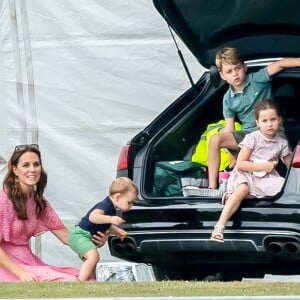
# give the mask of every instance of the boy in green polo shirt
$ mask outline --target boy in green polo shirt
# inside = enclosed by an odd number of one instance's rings
[[[272,99],[271,82],[271,77],[286,68],[300,67],[300,58],[285,58],[272,63],[256,72],[249,74],[246,73],[247,67],[236,48],[231,48],[227,47],[218,51],[216,55],[216,65],[219,71],[220,77],[230,85],[228,90],[223,97],[223,113],[225,121],[225,127],[223,131],[212,136],[210,139],[208,147],[208,162],[209,188],[216,189],[218,186],[218,176],[220,161],[220,148],[226,148],[232,151],[239,151],[238,143],[242,141],[245,134],[254,131],[256,128],[254,113],[254,106],[256,102],[265,99]],[[243,131],[238,132],[234,131],[234,124],[236,116],[242,124]]]

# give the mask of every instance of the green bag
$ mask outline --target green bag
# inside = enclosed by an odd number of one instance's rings
[[[156,163],[154,177],[153,192],[153,196],[169,197],[176,196],[183,196],[182,189],[185,186],[208,187],[207,171],[206,167],[201,164],[190,161],[161,161]]]

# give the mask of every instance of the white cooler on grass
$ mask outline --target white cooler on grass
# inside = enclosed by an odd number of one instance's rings
[[[146,264],[142,263],[118,262],[108,262],[104,263],[98,263],[96,267],[96,281],[112,281],[116,282],[121,281],[141,281],[139,282],[146,281],[155,281],[155,278],[153,274],[152,268]]]

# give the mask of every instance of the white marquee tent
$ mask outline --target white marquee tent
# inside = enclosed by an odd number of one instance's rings
[[[1,106],[0,113],[0,168],[1,182],[6,171],[6,163],[16,144],[38,143],[42,152],[43,164],[48,174],[48,182],[46,195],[64,222],[69,227],[76,223],[83,213],[93,204],[106,196],[108,185],[115,176],[120,147],[147,124],[172,101],[182,94],[190,85],[180,61],[166,24],[155,9],[151,0],[0,0],[0,69]],[[81,265],[78,257],[67,247],[60,244],[50,233],[42,235],[41,240],[34,240],[33,245],[47,263],[60,265]],[[199,78],[203,70],[182,43],[178,41],[194,79]],[[113,261],[106,246],[101,252],[102,261]]]

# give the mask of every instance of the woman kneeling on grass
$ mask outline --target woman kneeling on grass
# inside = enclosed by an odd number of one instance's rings
[[[38,145],[35,144],[31,145],[20,145],[16,147],[8,163],[8,170],[3,183],[3,189],[0,193],[0,282],[14,282],[21,281],[25,282],[36,281],[78,281],[79,269],[70,267],[58,267],[45,264],[40,258],[33,254],[29,245],[30,238],[41,234],[50,230],[63,244],[67,244],[68,236],[68,230],[43,195],[44,190],[47,182],[47,176],[42,166],[41,157]],[[103,245],[107,239],[105,234],[99,233],[94,238],[94,242],[99,245]]]
[[[282,119],[281,119],[278,108],[273,101],[267,99],[256,103],[255,108],[255,113],[256,123],[259,129],[251,133],[247,134],[243,140],[239,145],[241,149],[238,156],[236,165],[233,170],[229,178],[227,192],[223,195],[222,202],[225,205],[218,221],[211,236],[211,239],[218,242],[224,242],[223,233],[227,222],[232,215],[236,212],[244,198],[259,198],[267,196],[273,196],[280,192],[284,182],[284,178],[279,176],[278,172],[275,169],[278,163],[279,157],[288,168],[291,161],[292,155],[287,140],[281,137],[278,133]]]

